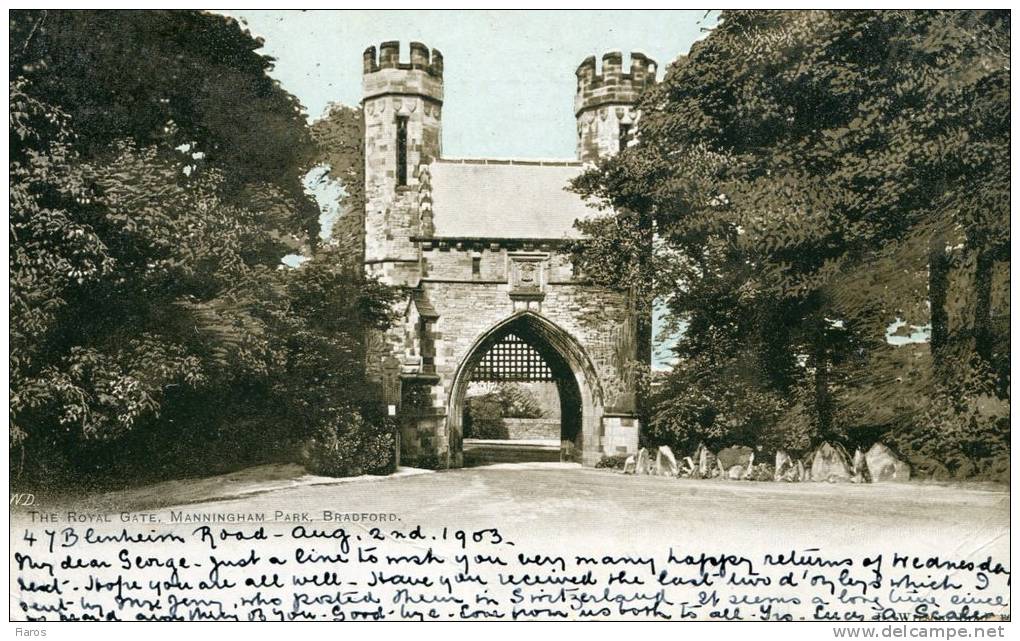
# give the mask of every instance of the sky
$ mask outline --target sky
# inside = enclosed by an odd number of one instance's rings
[[[400,40],[402,61],[408,61],[408,42],[419,41],[442,52],[444,59],[443,155],[449,157],[574,158],[576,128],[573,111],[576,68],[585,57],[595,55],[601,64],[602,53],[622,50],[626,69],[630,51],[640,51],[658,62],[660,80],[668,63],[689,50],[691,44],[706,34],[703,30],[715,24],[715,12],[687,11],[298,11],[232,10],[222,12],[233,16],[266,41],[262,52],[277,59],[272,75],[304,104],[311,119],[319,117],[331,101],[357,106],[361,98],[362,54],[365,48],[391,40]]]

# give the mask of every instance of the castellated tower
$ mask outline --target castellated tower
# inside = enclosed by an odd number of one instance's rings
[[[540,427],[542,445],[513,455],[552,457],[595,465],[604,456],[637,453],[641,420],[636,410],[637,382],[630,363],[644,359],[651,340],[642,328],[650,327],[628,291],[591,284],[576,274],[567,247],[580,233],[573,223],[598,211],[564,187],[584,170],[583,162],[485,158],[442,159],[440,142],[443,99],[443,59],[439,52],[411,42],[405,62],[395,41],[366,49],[363,58],[363,110],[365,129],[365,272],[386,284],[407,287],[394,305],[395,321],[389,329],[367,332],[365,367],[377,409],[393,417],[398,460],[419,467],[458,467],[471,457],[488,456],[466,429],[465,415],[470,384],[508,381],[553,383],[560,401],[560,421]],[[630,72],[624,75],[620,53],[609,53],[599,75],[593,57],[579,68],[576,110],[579,126],[578,156],[588,161],[617,152],[638,118],[634,109],[640,93],[655,81],[655,63],[634,53]],[[530,425],[518,434],[537,434]]]
[[[415,285],[419,275],[417,246],[410,240],[421,233],[418,206],[419,167],[441,156],[441,112],[443,101],[443,59],[441,53],[417,42],[409,43],[409,62],[400,62],[400,43],[391,41],[380,44],[377,58],[375,46],[367,48],[363,55],[363,107],[365,122],[365,198],[365,263],[367,273],[378,276],[383,282],[394,285]]]
[[[577,156],[581,162],[592,162],[602,157],[614,154],[626,146],[636,131],[635,126],[638,114],[635,105],[641,93],[656,82],[657,64],[639,52],[631,53],[630,73],[623,73],[623,57],[621,52],[610,52],[603,55],[602,74],[596,74],[596,60],[594,56],[586,58],[577,69],[577,91],[575,97],[575,112],[578,133]]]

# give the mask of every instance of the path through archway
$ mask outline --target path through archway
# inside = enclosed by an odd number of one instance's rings
[[[455,457],[462,452],[465,466],[494,462],[559,461],[581,462],[585,448],[591,448],[595,438],[595,428],[602,412],[601,395],[592,365],[577,342],[563,330],[535,313],[523,311],[489,330],[478,339],[460,367],[451,392],[448,419],[451,453]],[[480,426],[471,413],[474,409],[468,399],[468,392],[473,386],[518,384],[530,382],[554,383],[558,402],[558,429],[550,433],[530,434],[525,430],[515,433],[503,423],[504,434],[496,433],[490,425]]]

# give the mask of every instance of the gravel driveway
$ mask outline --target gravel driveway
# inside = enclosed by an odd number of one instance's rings
[[[1005,486],[918,483],[861,485],[816,483],[795,484],[637,477],[561,463],[534,463],[491,466],[394,477],[376,477],[334,484],[268,485],[266,491],[233,499],[204,502],[192,492],[180,501],[190,513],[253,511],[307,512],[314,521],[325,511],[396,513],[404,524],[482,528],[495,526],[522,539],[558,542],[565,547],[628,548],[638,550],[653,543],[733,550],[782,550],[824,547],[826,551],[860,550],[861,546],[891,550],[909,543],[911,551],[958,556],[992,555],[1008,561],[1009,489]],[[133,490],[130,509],[138,509],[140,490]],[[159,506],[174,503],[161,487]]]

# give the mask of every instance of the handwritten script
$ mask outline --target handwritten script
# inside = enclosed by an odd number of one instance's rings
[[[781,549],[749,555],[673,544],[631,554],[614,550],[575,550],[532,540],[515,540],[496,527],[472,529],[440,528],[398,522],[352,523],[119,523],[34,523],[12,527],[12,617],[23,620],[450,620],[589,619],[889,621],[998,619],[1009,616],[1009,568],[995,559],[938,557],[886,551],[847,557],[816,549]]]

